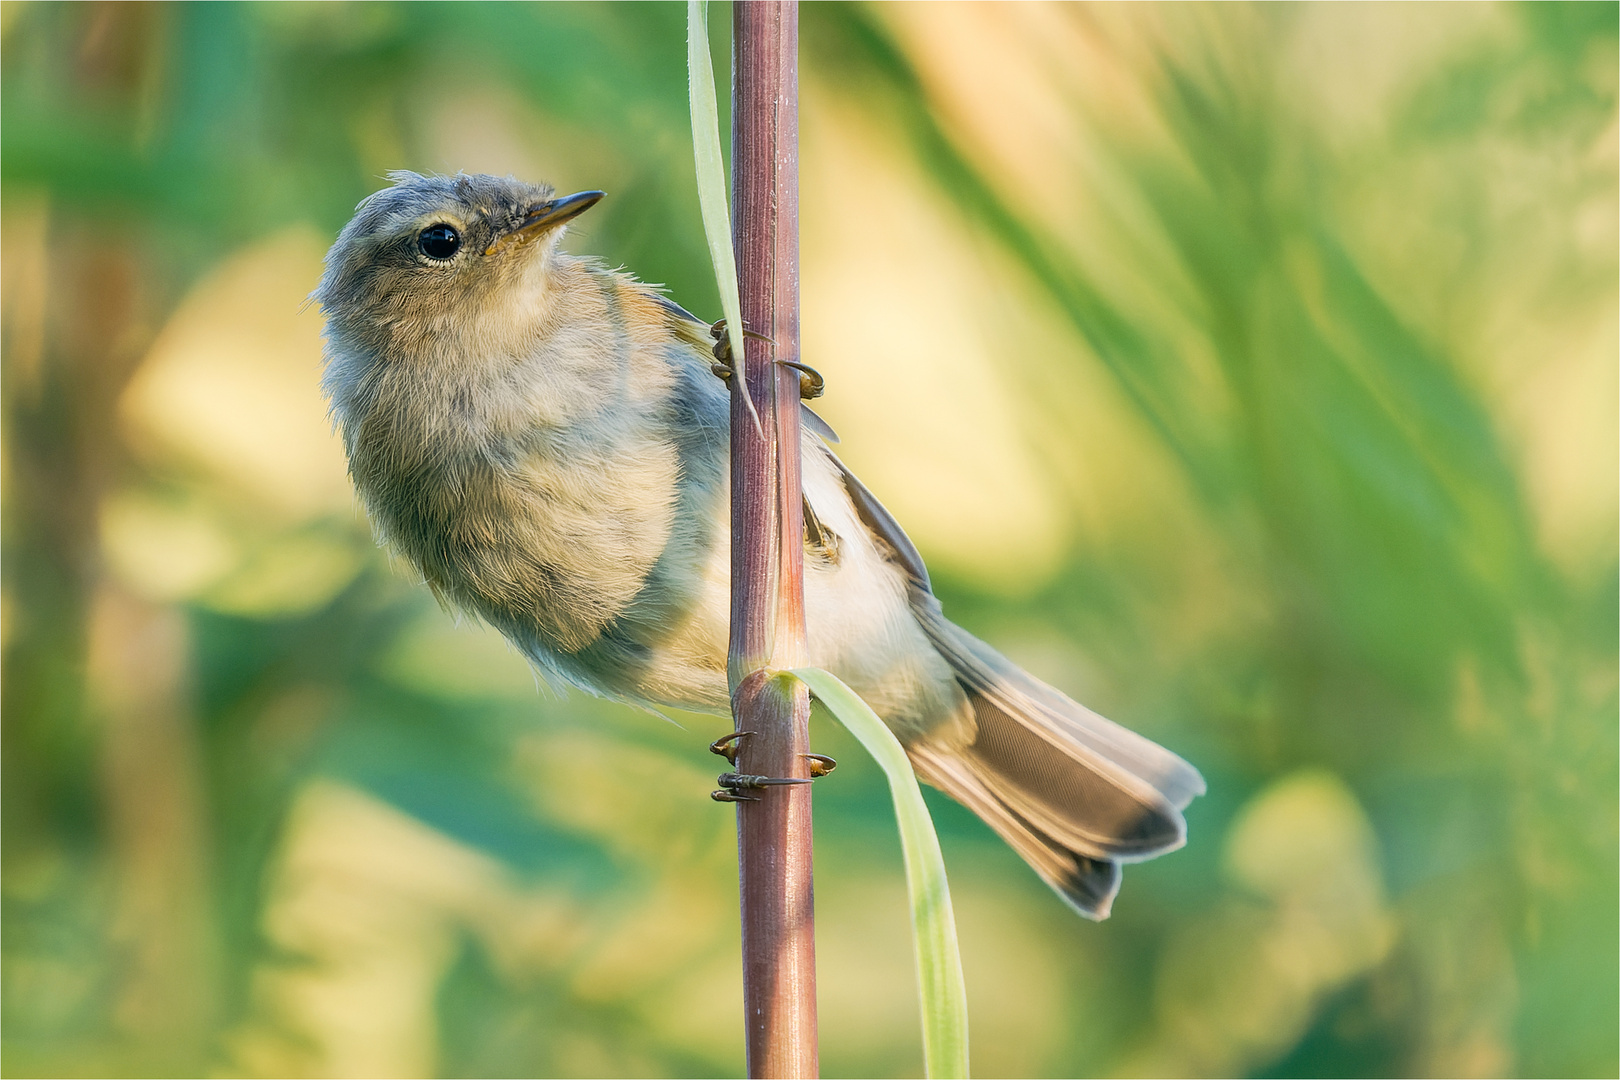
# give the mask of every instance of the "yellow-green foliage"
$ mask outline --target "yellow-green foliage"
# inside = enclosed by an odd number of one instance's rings
[[[1079,921],[969,814],[928,795],[951,876],[978,1075],[1615,1075],[1617,1056],[1616,6],[1600,5],[807,5],[802,6],[802,340],[846,459],[913,534],[950,616],[1063,690],[1187,756],[1209,780],[1183,851],[1132,869],[1108,923]],[[657,282],[706,319],[720,314],[694,189],[681,5],[30,4],[0,6],[0,301],[4,663],[0,1066],[7,1075],[736,1075],[741,1065],[733,815],[710,802],[719,720],[662,719],[543,690],[498,637],[450,618],[376,548],[354,504],[317,390],[319,313],[303,307],[326,243],[388,168],[487,171],[611,193],[569,242]],[[921,1073],[905,883],[884,784],[846,732],[817,723],[812,739],[842,766],[815,787],[822,1061],[828,1076]],[[723,52],[726,8],[713,6],[711,46]]]

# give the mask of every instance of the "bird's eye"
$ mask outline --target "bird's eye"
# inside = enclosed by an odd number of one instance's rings
[[[422,253],[431,258],[445,261],[455,255],[461,244],[461,236],[455,228],[447,224],[439,223],[428,227],[419,234],[417,244]]]

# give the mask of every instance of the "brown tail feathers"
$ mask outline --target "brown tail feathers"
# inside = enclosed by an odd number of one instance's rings
[[[913,588],[913,608],[932,641],[951,664],[972,705],[977,728],[975,740],[966,746],[944,746],[923,742],[907,747],[919,775],[969,807],[1009,843],[1065,900],[1088,918],[1105,919],[1121,882],[1121,863],[1145,860],[1181,846],[1186,841],[1182,809],[1206,788],[1197,770],[1170,751],[1098,715],[1031,676],[943,617],[934,596],[920,588]]]

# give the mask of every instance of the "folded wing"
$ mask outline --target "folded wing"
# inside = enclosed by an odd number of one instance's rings
[[[1182,809],[1206,788],[1200,774],[1189,763],[1150,740],[1108,720],[1033,677],[944,617],[917,549],[875,497],[839,462],[845,486],[860,518],[909,576],[911,610],[936,649],[948,662],[973,709],[973,740],[964,744],[958,731],[938,740],[925,737],[906,747],[919,775],[973,810],[1014,848],[1071,905],[1090,918],[1105,918],[1120,884],[1120,863],[1147,859],[1179,847],[1186,841]]]

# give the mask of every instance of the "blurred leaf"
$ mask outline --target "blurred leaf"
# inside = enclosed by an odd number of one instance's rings
[[[688,68],[694,155],[697,169],[699,200],[710,257],[718,284],[736,376],[746,382],[745,340],[726,191],[724,162],[720,143],[718,113],[713,78],[713,65],[709,53],[705,0],[688,0]],[[750,394],[743,397],[757,428],[761,424]]]

